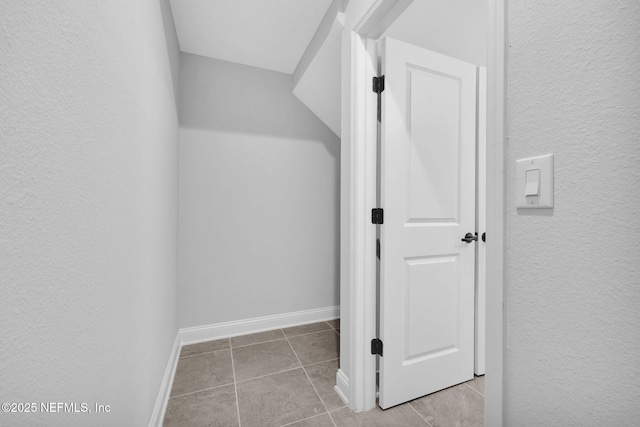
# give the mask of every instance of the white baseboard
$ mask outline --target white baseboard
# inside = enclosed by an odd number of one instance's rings
[[[178,333],[181,345],[191,344],[230,337],[243,335],[276,329],[335,319],[339,318],[340,312],[339,306],[333,306],[322,308],[274,315],[241,320],[201,326],[180,329]]]
[[[175,338],[159,391],[151,418],[149,423],[149,427],[161,427],[163,422],[165,412],[173,381],[174,375],[178,360],[181,346],[180,341],[180,336],[178,331]]]
[[[349,379],[340,368],[336,374],[336,384],[334,389],[342,399],[346,405],[349,405],[349,400],[347,396],[351,395],[350,394],[349,389]]]

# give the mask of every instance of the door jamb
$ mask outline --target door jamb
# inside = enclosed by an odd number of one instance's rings
[[[351,28],[345,26],[343,37],[348,37],[350,50],[343,58],[350,61],[346,68],[349,72],[347,89],[348,93],[348,124],[344,125],[342,135],[346,141],[349,158],[346,164],[348,180],[342,191],[347,193],[343,200],[347,203],[348,241],[343,247],[348,249],[348,266],[343,266],[341,294],[348,303],[341,311],[348,316],[344,325],[349,349],[347,362],[349,375],[346,388],[350,407],[357,412],[375,408],[375,357],[367,351],[369,341],[375,337],[376,315],[375,284],[376,255],[375,250],[375,227],[370,222],[369,211],[376,205],[376,115],[372,105],[373,93],[370,89],[371,78],[375,75],[377,58],[371,58],[373,40],[379,37],[413,0],[375,0]],[[505,147],[506,21],[506,0],[488,0],[487,103],[487,265],[485,425],[500,426],[503,422],[503,401],[504,311],[505,201],[504,151]],[[343,374],[341,369],[338,374],[338,381]]]
[[[486,178],[487,204],[486,295],[486,354],[485,365],[486,369],[485,392],[485,426],[503,426],[504,402],[504,363],[506,323],[504,313],[504,290],[506,279],[504,264],[506,253],[506,198],[505,151],[507,147],[506,120],[507,48],[507,0],[488,0],[487,87],[487,174]]]

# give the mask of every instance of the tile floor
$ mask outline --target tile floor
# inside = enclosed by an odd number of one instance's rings
[[[483,426],[484,377],[477,377],[470,381],[384,411],[377,408],[368,412],[356,413],[347,408],[334,389],[339,353],[339,320],[311,324],[185,346],[181,350],[163,426],[215,426],[268,427],[295,426],[299,427],[402,426]]]

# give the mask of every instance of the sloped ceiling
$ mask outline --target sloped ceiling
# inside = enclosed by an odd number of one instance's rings
[[[341,37],[343,24],[340,12],[328,16],[322,24],[327,26],[326,30],[321,33],[322,27],[316,35],[322,37],[315,50],[308,49],[306,55],[311,57],[309,64],[305,67],[299,66],[294,75],[294,81],[293,94],[299,99],[339,137],[341,133],[341,100],[340,96],[341,78]]]
[[[330,5],[332,0],[170,0],[181,51],[291,74],[295,69]]]

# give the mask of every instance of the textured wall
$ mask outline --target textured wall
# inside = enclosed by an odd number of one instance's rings
[[[180,130],[179,227],[180,327],[190,327],[338,305],[339,233],[339,139],[291,93],[291,75],[183,53],[181,57],[180,84]]]
[[[0,402],[56,402],[112,405],[110,414],[55,413],[17,414],[0,413],[0,425],[105,425],[147,426],[177,330],[176,248],[177,244],[177,118],[162,17],[158,0],[90,2],[65,1],[45,2],[10,0],[0,2],[0,237]]]
[[[640,149],[640,3],[636,1],[573,1],[509,2],[508,29],[511,46],[508,56],[509,99],[507,284],[506,289],[507,325],[505,426],[542,425],[636,425],[640,419],[640,225],[639,215]],[[555,209],[551,212],[517,212],[515,208],[515,159],[549,153],[555,153]]]

